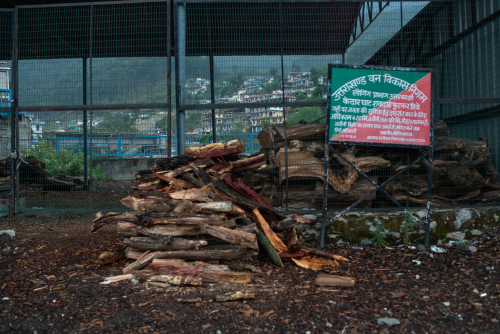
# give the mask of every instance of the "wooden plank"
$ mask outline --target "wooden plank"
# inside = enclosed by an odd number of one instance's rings
[[[319,274],[316,279],[316,284],[320,286],[333,286],[350,287],[354,287],[355,285],[355,279],[350,277],[346,277],[331,275],[323,274]]]
[[[190,236],[201,235],[206,234],[206,226],[202,224],[177,224],[159,225],[148,227],[143,226],[130,223],[117,223],[117,229],[118,233],[123,233],[135,236],[139,235],[150,236],[160,235],[165,236]]]

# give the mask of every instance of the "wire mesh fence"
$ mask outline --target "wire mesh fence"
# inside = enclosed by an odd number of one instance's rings
[[[40,161],[46,174],[21,173],[18,212],[89,212],[101,210],[124,210],[118,200],[131,191],[132,166],[146,160],[182,154],[185,148],[238,139],[244,143],[247,155],[264,154],[267,168],[240,173],[239,177],[273,205],[285,211],[322,209],[328,64],[344,64],[428,68],[433,70],[434,118],[436,122],[432,202],[433,206],[497,204],[500,200],[500,178],[498,174],[500,145],[496,124],[500,107],[500,65],[496,57],[500,49],[499,4],[495,1],[331,2],[212,2],[174,1],[95,3],[55,6],[21,6],[17,7],[18,41],[18,148],[24,161]],[[337,150],[359,164],[377,184],[381,184],[415,159],[421,152],[403,149],[338,146]],[[329,154],[328,209],[337,210],[355,202],[374,187],[333,154]],[[400,203],[412,207],[421,207],[426,205],[428,160],[424,160],[383,188]],[[0,11],[0,62],[11,68],[13,11]],[[360,203],[359,208],[381,209],[393,208],[394,204],[379,191]],[[108,160],[129,166],[128,181],[113,182],[116,173],[103,167]],[[11,109],[2,110],[2,119],[8,127]],[[12,148],[5,146],[1,158],[7,158]],[[10,143],[10,133],[1,139]],[[0,178],[10,175],[6,169]]]

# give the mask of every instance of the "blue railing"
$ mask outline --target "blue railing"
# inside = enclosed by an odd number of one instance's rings
[[[120,158],[130,156],[147,156],[151,157],[159,155],[168,155],[168,150],[167,146],[168,136],[133,136],[129,137],[92,137],[92,152],[94,157],[116,157]],[[48,139],[20,139],[20,144],[23,149],[28,151],[35,148],[41,141],[49,141],[56,150],[70,150],[74,151],[83,150],[84,138],[50,138]],[[226,135],[222,134],[217,136],[217,142],[226,142],[231,140],[238,139],[245,144],[247,154],[252,154],[261,150],[257,138],[257,134],[240,134]],[[186,135],[185,144],[186,148],[193,147],[200,147],[212,143],[212,135]],[[172,137],[172,155],[176,155],[176,137]]]
[[[0,89],[0,107],[10,107],[11,105],[11,90],[9,89]]]

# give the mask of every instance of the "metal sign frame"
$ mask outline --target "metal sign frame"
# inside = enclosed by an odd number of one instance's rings
[[[408,172],[411,167],[427,157],[429,164],[428,178],[427,209],[426,221],[422,222],[416,219],[425,229],[425,246],[429,246],[430,218],[432,187],[433,153],[434,137],[433,130],[434,124],[433,120],[434,102],[432,89],[434,81],[433,69],[413,68],[364,66],[352,65],[328,64],[327,109],[327,120],[326,124],[325,137],[324,176],[322,214],[320,245],[323,249],[325,241],[325,231],[327,223],[326,215],[328,202],[327,194],[328,190],[329,152],[331,151],[337,155],[353,168],[362,176],[376,187],[358,200],[334,216],[328,223],[331,223],[349,211],[375,192],[379,191],[389,198],[395,205],[403,210],[405,214],[409,214],[408,209],[395,200],[392,196],[385,191],[384,187],[390,182],[405,172]],[[412,72],[428,72],[431,74],[430,121],[430,145],[410,145],[387,143],[373,143],[342,141],[331,141],[329,137],[329,125],[331,109],[332,71],[333,68],[344,68],[363,69]],[[331,145],[353,145],[400,148],[426,150],[426,152],[411,163],[408,162],[407,166],[379,185],[347,159]]]

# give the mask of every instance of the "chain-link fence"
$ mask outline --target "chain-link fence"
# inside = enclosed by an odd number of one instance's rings
[[[496,1],[309,2],[281,1],[254,2],[177,0],[173,1],[151,1],[20,6],[0,12],[0,59],[9,70],[11,86],[6,88],[14,98],[12,105],[2,105],[2,128],[14,129],[14,139],[2,129],[2,200],[11,192],[11,142],[20,154],[16,211],[20,213],[56,212],[61,213],[124,209],[118,201],[131,191],[133,170],[151,168],[155,158],[181,154],[187,148],[217,141],[242,140],[249,155],[265,154],[266,168],[237,175],[272,204],[286,211],[320,210],[323,202],[324,147],[328,64],[344,64],[428,68],[433,70],[434,117],[436,122],[432,204],[436,206],[496,204],[500,197],[499,155],[500,139],[495,130],[500,106],[500,66],[497,55],[500,50],[500,4]],[[415,150],[359,147],[337,147],[355,161],[369,165],[363,170],[380,185],[421,154]],[[328,199],[328,209],[344,208],[374,188],[339,158],[331,154]],[[384,188],[402,204],[415,207],[426,205],[428,162],[423,160]],[[361,203],[360,208],[381,209],[395,206],[378,191]],[[0,212],[8,212],[8,206],[2,205]],[[11,111],[17,115],[12,123]]]

